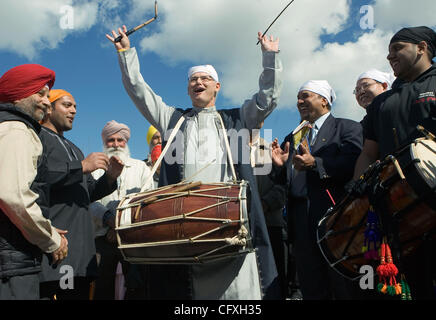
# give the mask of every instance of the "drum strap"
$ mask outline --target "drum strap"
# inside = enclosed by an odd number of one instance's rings
[[[220,114],[217,111],[217,115],[220,121],[221,125],[224,135],[224,141],[227,151],[228,158],[229,164],[231,168],[233,177],[234,183],[236,183],[237,179],[233,162],[233,160],[231,151],[227,136],[227,132],[225,128],[224,123]]]
[[[185,117],[181,116],[176,125],[172,131],[164,149],[162,151],[159,157],[153,166],[150,174],[140,192],[145,191],[146,186],[148,186],[155,173],[172,142],[177,133],[185,119]],[[224,135],[224,141],[226,149],[227,149],[228,161],[231,169],[234,182],[236,182],[237,178],[235,170],[231,151],[229,143],[227,137],[227,132],[224,125],[222,118],[217,111],[217,116],[220,121],[221,125]]]
[[[185,117],[181,116],[176,125],[172,131],[170,136],[165,147],[162,151],[159,157],[153,166],[150,174],[142,188],[140,192],[146,191],[145,190],[152,180],[155,173],[167,151],[171,145],[172,142],[177,133],[185,119]]]

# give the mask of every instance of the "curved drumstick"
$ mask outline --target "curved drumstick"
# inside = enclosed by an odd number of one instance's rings
[[[266,30],[262,35],[262,39],[268,31],[275,22],[281,15],[289,6],[291,4],[295,1],[293,0],[279,13],[279,14],[269,26]],[[256,45],[258,45],[260,41],[259,39]]]
[[[158,14],[157,5],[157,1],[155,1],[155,16],[147,21],[127,31],[126,34],[128,36],[138,30],[147,25],[153,21],[157,19]],[[114,42],[117,42],[121,41],[122,37],[121,35],[114,39]]]

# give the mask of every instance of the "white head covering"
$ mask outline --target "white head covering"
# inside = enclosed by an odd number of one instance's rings
[[[396,78],[395,77],[392,73],[388,73],[380,71],[376,69],[370,69],[359,76],[357,80],[358,82],[360,79],[367,78],[372,79],[381,83],[387,83],[388,85],[388,89],[390,89],[392,84]]]
[[[333,89],[330,85],[326,80],[310,80],[303,84],[299,90],[299,92],[305,90],[307,90],[318,94],[326,98],[331,107],[336,98],[336,95]]]
[[[215,69],[212,65],[198,65],[200,66],[195,66],[190,68],[188,72],[188,79],[190,79],[192,75],[196,73],[201,72],[205,73],[212,77],[216,82],[220,82],[219,81],[218,75]]]

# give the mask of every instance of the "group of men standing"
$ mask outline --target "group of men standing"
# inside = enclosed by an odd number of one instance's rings
[[[250,252],[202,264],[182,265],[151,265],[146,268],[124,264],[115,242],[115,209],[120,199],[127,194],[157,187],[145,162],[130,158],[127,143],[130,137],[130,128],[115,121],[108,122],[101,133],[105,152],[92,153],[86,159],[78,148],[62,134],[71,129],[76,111],[76,102],[71,94],[63,90],[50,90],[54,82],[54,72],[38,65],[25,65],[11,69],[0,78],[0,148],[10,151],[0,155],[0,168],[7,168],[8,179],[0,181],[0,257],[0,299],[74,298],[87,299],[92,279],[96,298],[110,299],[113,292],[116,267],[119,262],[123,263],[127,283],[131,283],[132,295],[146,299],[283,299],[286,293],[284,289],[283,260],[278,257],[276,237],[277,231],[265,214],[279,214],[285,203],[288,219],[288,236],[293,245],[298,277],[303,299],[347,299],[360,298],[354,286],[330,268],[317,245],[316,230],[319,221],[334,202],[344,196],[346,183],[358,178],[369,165],[395,151],[395,146],[410,143],[419,136],[415,126],[419,124],[436,134],[436,99],[419,99],[421,93],[436,95],[436,79],[432,62],[436,52],[436,33],[427,27],[404,28],[395,34],[390,43],[388,59],[397,78],[394,83],[389,75],[376,70],[365,72],[358,78],[355,93],[357,102],[368,111],[361,123],[334,117],[331,113],[337,95],[327,80],[309,80],[302,85],[297,94],[297,105],[302,121],[307,121],[310,129],[306,143],[295,144],[294,133],[289,134],[280,146],[276,139],[271,146],[263,146],[272,156],[273,169],[265,182],[252,173],[256,163],[247,160],[255,141],[252,136],[238,147],[238,152],[232,156],[226,141],[234,132],[258,130],[277,105],[282,88],[279,40],[258,34],[261,45],[263,70],[259,80],[259,90],[238,109],[217,110],[215,104],[221,86],[217,71],[210,65],[194,66],[188,72],[188,91],[193,107],[185,110],[168,106],[145,82],[139,70],[139,60],[124,27],[106,37],[113,42],[117,51],[124,87],[138,109],[153,126],[146,135],[148,143],[161,138],[162,147],[171,142],[166,134],[174,128],[183,134],[184,138],[175,158],[183,160],[170,163],[163,159],[159,168],[158,186],[178,183],[193,176],[204,183],[248,181],[250,189],[249,217],[252,247]],[[70,265],[74,271],[74,290],[64,290],[59,286],[63,265]],[[421,284],[433,280],[413,275],[413,281],[419,298],[431,297],[428,286]],[[158,152],[150,148],[152,161],[156,160]],[[123,38],[118,42],[113,41],[119,34]],[[396,128],[396,136],[392,137],[392,128]],[[431,258],[435,252],[425,252]]]

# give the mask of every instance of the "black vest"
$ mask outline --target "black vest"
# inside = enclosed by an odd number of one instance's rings
[[[15,276],[37,273],[41,270],[41,264],[42,252],[37,246],[33,245],[26,240],[19,229],[11,222],[0,208],[0,278],[7,278]],[[28,115],[23,113],[11,104],[0,104],[0,123],[7,121],[19,121],[25,123],[28,128],[39,134],[40,129],[40,125]],[[30,188],[34,192],[38,194],[37,204],[41,207],[41,210],[46,210],[48,201],[48,185],[44,182],[44,178],[46,170],[46,161],[41,157],[38,162],[38,168],[37,175]],[[0,170],[7,170],[7,168],[0,168]],[[13,150],[8,150],[5,152],[13,152]]]

